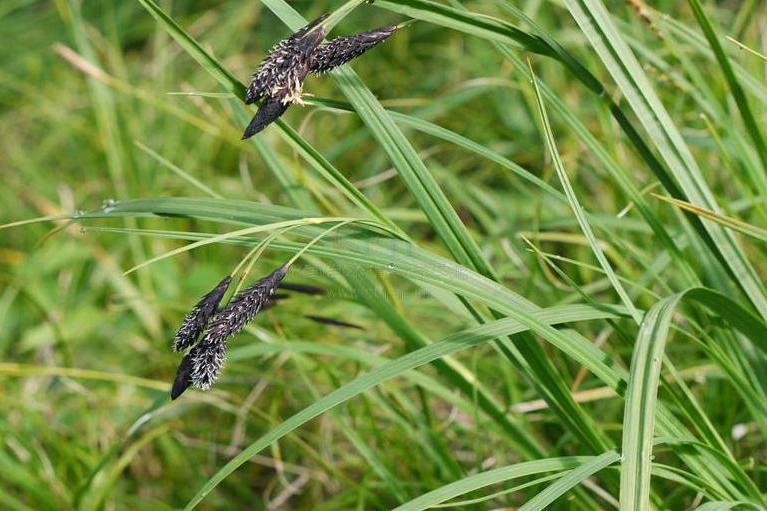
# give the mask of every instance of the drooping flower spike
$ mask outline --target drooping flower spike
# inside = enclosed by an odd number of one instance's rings
[[[176,399],[191,385],[204,390],[209,388],[216,380],[224,364],[228,338],[237,333],[264,308],[273,304],[275,297],[274,293],[288,272],[290,264],[286,263],[270,274],[256,282],[238,294],[222,309],[217,308],[231,281],[230,276],[225,279],[199,302],[185,319],[179,332],[197,331],[193,338],[184,334],[180,337],[184,342],[174,342],[174,349],[183,349],[194,344],[201,330],[205,328],[205,333],[200,341],[183,358],[178,368],[171,391],[171,398]]]
[[[303,81],[309,73],[322,74],[361,55],[389,37],[399,27],[391,25],[353,35],[337,37],[324,44],[320,44],[326,33],[322,24],[328,15],[323,15],[310,23],[289,37],[276,44],[270,51],[252,76],[246,94],[245,103],[250,104],[264,98],[257,112],[248,125],[242,138],[247,139],[259,132],[283,114],[292,103],[301,103]]]
[[[231,282],[231,277],[227,276],[211,291],[202,298],[185,318],[174,340],[174,349],[180,350],[193,345],[192,349],[184,356],[178,368],[171,390],[171,399],[175,400],[191,385],[206,391],[216,381],[224,364],[229,338],[239,332],[262,310],[271,306],[288,295],[275,293],[282,283],[293,263],[315,244],[335,230],[354,221],[353,219],[340,219],[337,223],[316,236],[291,257],[288,261],[269,274],[237,294],[224,307],[218,307]],[[287,286],[297,291],[312,294],[323,293],[321,289],[311,286],[295,284]],[[203,328],[205,332],[200,341],[194,345]],[[258,253],[260,244],[251,253]],[[340,327],[342,322],[331,323]]]
[[[224,360],[228,338],[242,330],[271,300],[272,296],[288,272],[289,264],[284,264],[270,274],[253,284],[234,297],[229,304],[215,315],[199,344],[190,353],[192,357],[192,365],[191,380],[195,387],[205,390],[209,388],[217,379]]]

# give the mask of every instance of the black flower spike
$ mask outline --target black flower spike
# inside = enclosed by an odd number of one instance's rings
[[[313,52],[310,67],[311,72],[317,74],[323,74],[361,55],[385,40],[397,30],[397,25],[390,25],[369,31],[351,35],[337,37],[317,47]]]
[[[302,85],[305,78],[308,74],[311,54],[325,36],[325,31],[320,24],[328,15],[323,15],[272,48],[252,77],[246,93],[245,103],[250,104],[262,98],[266,98],[242,135],[243,140],[253,136],[284,113],[290,104],[301,101]]]
[[[192,381],[191,377],[192,371],[192,357],[191,353],[184,356],[178,368],[171,390],[171,399],[174,400],[180,396],[190,385]]]
[[[289,264],[284,264],[273,272],[250,286],[233,298],[227,306],[217,312],[211,321],[200,343],[191,350],[189,354],[192,360],[191,382],[194,386],[204,390],[209,388],[216,380],[224,363],[228,338],[240,331],[249,322],[255,317],[260,310],[270,302],[275,291],[289,270]]]
[[[301,103],[302,85],[308,73],[322,74],[355,58],[386,39],[397,29],[396,24],[362,33],[334,38],[327,43],[319,45],[326,34],[322,22],[328,17],[324,14],[289,37],[276,44],[269,52],[252,77],[246,92],[245,103],[250,104],[264,98],[263,102],[244,132],[242,139],[249,138],[262,130],[269,124],[281,116],[292,103]]]
[[[269,52],[252,76],[246,93],[245,104],[251,104],[263,97],[273,97],[283,99],[283,95],[290,89],[300,86],[308,71],[308,63],[312,52],[325,36],[325,30],[319,26],[329,15],[325,14],[316,19],[287,38],[277,43]]]
[[[243,134],[242,138],[243,140],[251,137],[262,130],[282,115],[287,109],[289,104],[284,103],[281,99],[274,97],[268,97],[261,104],[256,114],[252,119]]]
[[[173,351],[181,351],[194,344],[201,333],[207,324],[211,316],[215,313],[220,302],[231,282],[231,276],[227,276],[212,290],[204,296],[200,300],[185,317],[181,326],[175,336],[173,342]]]

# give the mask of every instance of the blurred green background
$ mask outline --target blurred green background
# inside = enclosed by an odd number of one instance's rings
[[[232,357],[219,384],[207,393],[192,391],[170,404],[167,392],[180,358],[169,350],[172,337],[185,312],[246,255],[246,247],[219,244],[202,247],[124,275],[125,270],[184,242],[127,231],[152,229],[220,233],[231,229],[202,219],[158,217],[43,221],[0,231],[0,509],[178,509],[229,459],[280,422],[377,363],[371,357],[397,358],[413,347],[341,277],[331,260],[303,259],[287,280],[323,287],[326,296],[294,295],[263,315],[232,343],[233,349],[269,345],[273,348]],[[363,216],[271,126],[250,143],[239,141],[244,123],[216,81],[176,43],[137,1],[3,0],[0,9],[0,223],[93,210],[136,198],[205,197],[298,207],[273,171],[279,167],[328,216]],[[506,287],[542,307],[585,302],[622,303],[600,267],[567,202],[545,193],[498,160],[506,158],[560,191],[529,77],[488,40],[424,21],[408,26],[350,65],[386,108],[432,122],[493,152],[494,159],[403,125],[403,131]],[[477,403],[478,395],[460,390],[431,365],[420,369],[430,383],[420,386],[410,377],[396,378],[317,418],[249,460],[201,504],[202,509],[387,509],[461,477],[524,460]],[[670,255],[615,177],[558,112],[550,115],[560,157],[605,254],[640,310],[695,281],[722,290],[753,312],[735,278],[717,268],[716,258],[677,208],[652,196],[669,194],[614,121],[606,105],[553,59],[511,48],[519,59],[530,58],[536,73],[641,195],[679,248],[684,264]],[[704,177],[725,213],[758,230],[766,220],[764,167],[687,2],[609,1],[606,5],[695,156]],[[676,340],[666,350],[685,386],[661,394],[685,423],[697,423],[675,400],[688,391],[728,451],[763,493],[766,479],[764,353],[738,359],[735,333],[699,309],[675,317]],[[314,104],[290,109],[282,118],[421,247],[439,256],[451,257],[385,151],[356,114]],[[259,1],[160,1],[162,8],[243,83],[271,46],[291,31]],[[486,343],[457,355],[470,380],[486,389],[510,417],[554,455],[592,454],[562,418],[542,404],[541,386]],[[737,68],[762,131],[767,109],[764,59],[722,38],[726,34],[763,54],[767,45],[767,14],[763,1],[706,2],[706,8]],[[473,324],[473,319],[448,290],[413,283],[395,274],[376,277],[380,297],[427,339],[437,340]],[[542,348],[603,437],[620,446],[624,403],[578,363],[547,344]],[[559,1],[512,1],[607,86],[607,94],[620,103],[622,94],[564,6]],[[627,319],[579,323],[576,332],[602,348],[614,363],[628,368],[637,327]],[[559,508],[611,509],[618,498],[617,470],[589,482],[580,497],[561,498]],[[331,34],[346,34],[406,20],[406,16],[375,4],[358,6]],[[653,487],[656,507],[693,510],[702,493],[665,479]],[[464,509],[513,509],[542,489],[541,485],[458,506]],[[500,1],[465,1],[464,7],[534,32]],[[736,234],[760,281],[765,277],[764,238]],[[306,80],[306,94],[346,101],[331,76]],[[307,20],[340,7],[339,1],[291,2]],[[251,276],[266,274],[286,259],[285,252],[266,249]],[[305,316],[315,314],[359,324],[364,331],[319,324]],[[492,494],[509,486],[500,485],[465,498]],[[682,466],[671,452],[663,462]],[[314,352],[300,343],[329,347]]]

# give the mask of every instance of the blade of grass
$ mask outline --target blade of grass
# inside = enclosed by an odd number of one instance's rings
[[[560,158],[555,139],[549,123],[547,112],[531,65],[528,61],[534,89],[548,149],[553,161],[556,171],[569,203],[581,229],[589,243],[591,249],[621,300],[637,324],[641,323],[641,316],[612,268],[594,234],[587,220],[586,215],[576,196]]]
[[[222,196],[187,172],[180,168],[145,145],[138,141],[134,141],[135,145],[144,152],[161,164],[183,179],[185,180],[204,193],[214,198],[223,198]]]
[[[620,499],[621,511],[650,508],[650,474],[657,393],[664,350],[672,315],[683,294],[677,294],[664,299],[653,306],[644,317],[634,348],[627,390],[623,426]]]
[[[654,197],[674,205],[684,210],[708,219],[723,226],[751,237],[760,241],[767,242],[767,230],[752,225],[735,218],[728,216],[703,208],[697,206],[688,202],[657,194],[653,194]]]
[[[518,511],[536,511],[545,509],[557,499],[576,486],[580,484],[585,480],[601,470],[620,460],[620,454],[615,450],[611,450],[579,465],[578,467],[571,470],[544,490],[520,507]]]
[[[699,0],[687,0],[705,36],[709,43],[727,83],[753,144],[762,164],[762,171],[767,173],[767,145],[764,140],[763,134],[749,104],[747,97],[736,76],[729,59],[721,45],[713,26]]]
[[[695,511],[726,511],[738,508],[759,510],[764,509],[751,503],[743,501],[711,501],[696,507]]]
[[[559,472],[572,469],[583,463],[590,461],[593,457],[586,456],[578,457],[575,456],[543,459],[515,464],[479,473],[451,483],[429,492],[396,507],[393,511],[419,511],[435,507],[443,502],[492,485],[528,476],[549,472]]]

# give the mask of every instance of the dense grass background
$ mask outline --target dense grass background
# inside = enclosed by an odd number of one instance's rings
[[[343,71],[306,81],[311,106],[291,108],[281,122],[246,143],[238,140],[250,113],[235,96],[270,46],[308,19],[343,6],[340,2],[224,1],[168,2],[6,0],[0,4],[0,171],[0,224],[53,215],[54,219],[0,230],[0,509],[359,509],[422,509],[445,502],[460,509],[641,509],[766,509],[767,496],[767,294],[763,285],[767,211],[767,157],[763,126],[767,117],[767,11],[763,2],[580,1],[354,2],[333,35],[419,18]],[[302,257],[286,280],[324,287],[325,296],[292,295],[235,338],[222,380],[209,392],[190,391],[171,404],[167,393],[179,360],[169,343],[184,313],[283,220],[299,226],[276,237],[255,264],[248,280],[269,272],[333,222],[318,226],[300,220],[315,217],[368,219],[341,227]],[[199,239],[204,245],[124,274],[136,265]],[[305,316],[317,314],[361,325],[364,331],[317,324]],[[244,236],[214,236],[253,226]]]

